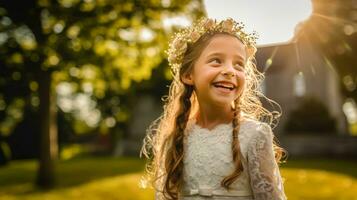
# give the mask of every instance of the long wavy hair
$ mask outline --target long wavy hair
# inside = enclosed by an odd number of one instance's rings
[[[149,184],[156,189],[156,199],[177,199],[183,182],[183,159],[185,151],[184,146],[184,133],[188,120],[194,117],[199,111],[197,98],[193,87],[182,82],[181,78],[185,73],[190,73],[202,52],[216,34],[231,34],[218,32],[204,33],[197,42],[189,45],[185,53],[182,65],[178,73],[173,73],[173,80],[170,86],[168,95],[164,99],[164,110],[161,116],[153,122],[147,130],[147,134],[144,139],[141,154],[145,156],[148,160],[146,167],[146,174],[142,179],[142,186],[145,187]],[[255,56],[256,49],[246,49],[247,55],[245,70],[245,74],[246,80],[242,94],[231,104],[234,111],[234,117],[232,121],[232,143],[233,161],[236,169],[222,179],[221,184],[224,188],[229,189],[230,185],[236,180],[244,169],[242,165],[240,147],[238,137],[241,122],[243,117],[265,122],[272,126],[276,125],[281,113],[280,111],[269,111],[263,107],[260,98],[264,98],[269,102],[280,107],[276,102],[267,98],[260,90],[260,84],[264,78],[264,74],[258,71],[255,65]],[[279,163],[285,151],[274,141],[275,160]]]

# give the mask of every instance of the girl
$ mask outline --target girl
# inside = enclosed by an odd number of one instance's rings
[[[253,62],[255,51],[256,34],[248,34],[243,31],[243,25],[229,18],[220,22],[210,19],[202,19],[191,27],[176,34],[169,46],[168,55],[168,60],[172,70],[173,78],[162,116],[152,123],[148,130],[141,153],[145,155],[149,160],[147,167],[147,176],[145,180],[149,180],[156,190],[156,199],[230,199],[245,200],[260,199],[275,200],[286,199],[278,165],[284,151],[273,142],[274,136],[270,127],[276,117],[280,113],[270,112],[263,108],[259,98],[264,96],[259,90],[259,85],[264,77],[256,68]]]

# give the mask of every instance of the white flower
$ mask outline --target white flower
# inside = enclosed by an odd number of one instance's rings
[[[173,43],[173,47],[177,50],[185,52],[187,47],[187,45],[185,41],[179,38],[176,38]]]
[[[201,36],[207,32],[224,32],[229,33],[236,36],[243,41],[244,44],[246,44],[246,52],[248,57],[253,57],[257,49],[254,47],[257,37],[255,34],[251,35],[246,34],[243,29],[243,25],[241,25],[230,18],[219,22],[213,19],[203,19],[196,24],[192,27],[185,29],[180,32],[176,34],[174,39],[169,46],[169,50],[167,52],[168,58],[171,68],[177,70],[181,67],[182,61],[189,45],[198,41]]]
[[[213,28],[215,24],[214,20],[210,19],[207,19],[203,26],[204,26],[205,29],[209,30]]]
[[[195,31],[191,32],[191,33],[189,37],[192,41],[193,42],[195,42],[199,39],[200,35],[200,34]]]
[[[222,26],[223,30],[227,32],[231,32],[233,28],[234,24],[234,21],[232,19],[228,19],[222,22]]]
[[[177,61],[177,57],[176,54],[172,53],[170,53],[168,57],[169,64],[170,63],[175,63]]]

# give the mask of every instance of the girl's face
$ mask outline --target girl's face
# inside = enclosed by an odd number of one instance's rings
[[[225,104],[229,105],[243,92],[243,88],[245,81],[245,74],[244,69],[246,61],[246,56],[245,45],[235,37],[233,36],[223,34],[219,34],[214,36],[198,58],[191,72],[182,77],[183,82],[189,85],[193,85],[199,102],[204,102],[213,105],[220,105]]]

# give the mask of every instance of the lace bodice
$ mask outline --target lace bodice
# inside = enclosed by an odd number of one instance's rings
[[[265,200],[285,200],[286,198],[278,166],[274,158],[273,145],[273,134],[271,128],[267,124],[251,120],[243,121],[240,127],[239,138],[242,155],[242,162],[244,170],[237,179],[231,186],[232,190],[228,191],[220,186],[222,179],[234,170],[234,165],[232,161],[232,152],[231,148],[232,136],[232,124],[221,124],[210,130],[201,127],[196,124],[194,120],[190,120],[185,131],[184,153],[183,188],[179,198],[184,200],[203,199],[229,199],[250,200],[254,199]]]

